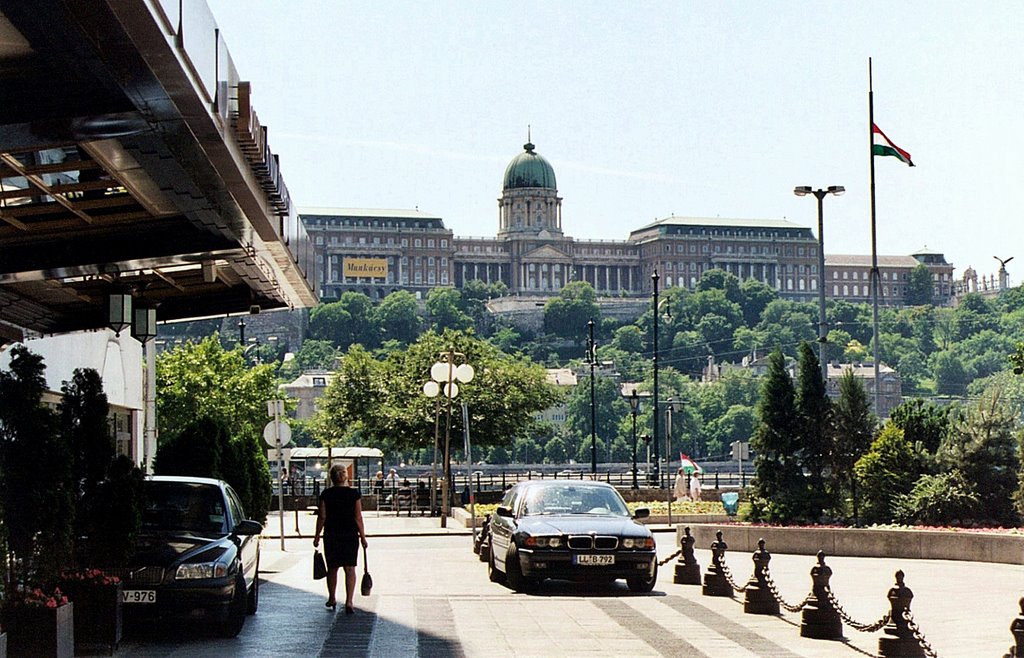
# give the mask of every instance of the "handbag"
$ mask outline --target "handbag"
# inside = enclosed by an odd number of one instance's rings
[[[363,547],[364,561],[364,573],[362,577],[360,587],[361,595],[366,596],[370,595],[373,584],[372,578],[368,571],[368,568],[366,554],[366,546]]]
[[[324,579],[327,575],[327,567],[322,553],[318,550],[314,552],[313,565],[313,576],[314,580]]]

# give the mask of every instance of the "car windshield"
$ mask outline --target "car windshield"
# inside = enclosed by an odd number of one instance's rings
[[[619,495],[612,489],[601,487],[574,484],[572,485],[549,485],[529,488],[526,493],[521,512],[521,516],[544,515],[577,514],[629,516],[629,511]]]
[[[208,484],[180,482],[147,481],[145,487],[145,506],[143,514],[143,529],[153,531],[189,531],[203,534],[224,532],[226,511],[224,501],[219,488]]]

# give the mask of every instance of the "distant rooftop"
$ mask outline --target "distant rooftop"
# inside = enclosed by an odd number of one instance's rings
[[[640,231],[659,226],[706,226],[726,228],[753,228],[776,229],[804,229],[808,227],[782,219],[753,219],[690,217],[683,217],[673,215],[653,222],[634,231]]]
[[[442,219],[440,216],[424,212],[417,209],[389,209],[367,208],[338,208],[309,207],[298,209],[299,216],[306,215],[381,218],[408,218],[431,219]]]
[[[872,257],[868,255],[825,254],[825,263],[827,267],[871,267],[872,263]],[[905,256],[879,255],[877,258],[879,267],[907,267],[912,268],[920,264],[920,261],[911,256]]]

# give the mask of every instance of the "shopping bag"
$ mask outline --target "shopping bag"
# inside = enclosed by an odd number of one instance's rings
[[[373,584],[372,578],[368,571],[368,568],[366,556],[366,549],[364,545],[363,549],[364,557],[364,573],[361,580],[360,589],[362,595],[366,597],[370,595]]]
[[[315,551],[313,563],[313,576],[314,580],[324,579],[327,575],[327,569],[323,554],[319,551]]]

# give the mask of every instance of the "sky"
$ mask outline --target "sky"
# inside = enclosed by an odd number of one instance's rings
[[[1014,284],[1024,271],[1024,227],[1021,199],[1024,178],[1024,3],[1016,1],[840,2],[446,2],[270,0],[207,0],[242,79],[252,81],[254,104],[297,207],[418,209],[441,217],[457,236],[495,236],[498,226],[497,204],[505,168],[529,137],[555,170],[566,234],[579,238],[626,240],[631,230],[668,216],[783,219],[818,230],[815,197],[794,197],[793,187],[843,185],[847,193],[824,200],[825,254],[871,254],[868,70],[871,57],[875,123],[914,159],[912,168],[891,157],[875,157],[877,253],[906,256],[924,247],[945,254],[959,277],[968,265],[986,276],[1000,267],[994,258],[1019,257],[1006,267]]]

